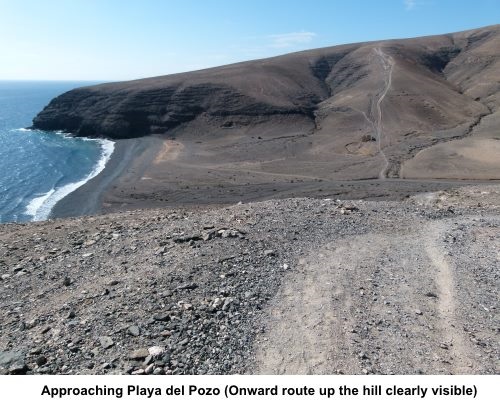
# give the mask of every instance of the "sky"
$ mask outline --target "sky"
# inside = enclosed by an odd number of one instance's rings
[[[301,50],[362,41],[412,37],[453,32],[500,23],[500,0],[317,0],[313,1],[299,0],[59,0],[0,0],[0,80],[67,80],[116,81],[169,74],[278,55]]]

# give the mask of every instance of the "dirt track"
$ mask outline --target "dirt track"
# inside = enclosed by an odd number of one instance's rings
[[[45,374],[118,373],[148,374],[305,373],[397,373],[445,373],[486,374],[499,373],[498,303],[500,271],[500,219],[498,186],[480,186],[418,195],[404,202],[362,201],[341,202],[329,199],[284,199],[199,211],[163,209],[37,223],[0,226],[1,283],[0,328],[0,372]]]
[[[474,372],[487,372],[486,364],[479,365],[477,361],[482,355],[480,348],[471,342],[470,337],[473,332],[468,327],[473,320],[483,326],[482,337],[498,343],[494,321],[488,308],[475,304],[477,311],[464,304],[464,296],[473,297],[477,304],[487,298],[479,285],[487,280],[488,276],[480,272],[468,273],[478,265],[472,252],[480,245],[472,235],[481,235],[493,226],[499,229],[499,216],[484,217],[466,216],[458,220],[429,220],[389,222],[386,232],[370,233],[329,243],[299,259],[299,269],[285,284],[269,311],[269,332],[258,347],[257,364],[260,373],[300,374],[365,373],[389,374],[394,373],[435,373],[466,374]],[[494,264],[498,276],[498,251],[500,241],[497,237],[493,244],[483,251],[482,263]],[[467,229],[466,243],[449,244],[450,239],[461,228]],[[458,262],[452,258],[462,256]]]

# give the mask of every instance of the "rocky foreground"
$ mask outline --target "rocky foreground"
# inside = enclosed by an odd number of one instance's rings
[[[167,210],[138,211],[94,217],[0,226],[0,372],[15,374],[221,374],[232,373],[426,373],[500,373],[498,308],[500,255],[500,188],[473,188],[423,195],[401,202],[338,201],[326,199],[292,199],[238,205],[205,211]]]

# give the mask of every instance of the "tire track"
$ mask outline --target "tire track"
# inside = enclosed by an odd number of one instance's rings
[[[378,99],[376,103],[377,114],[376,125],[376,138],[378,143],[378,147],[379,151],[385,162],[385,165],[382,169],[379,174],[379,179],[385,179],[387,176],[387,171],[389,167],[389,162],[383,150],[382,145],[382,112],[381,105],[389,90],[392,84],[392,76],[393,68],[395,64],[392,58],[383,52],[378,46],[374,50],[380,60],[385,75],[384,79],[385,85],[384,89],[381,95]]]

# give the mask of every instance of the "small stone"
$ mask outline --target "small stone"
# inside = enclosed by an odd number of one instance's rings
[[[41,355],[36,358],[36,364],[40,367],[46,364],[47,362],[47,358],[45,356]]]
[[[224,301],[224,303],[222,307],[223,312],[224,311],[227,311],[229,308],[231,304],[232,300],[230,298],[226,298]]]
[[[155,358],[158,358],[162,356],[165,352],[165,348],[160,346],[153,346],[148,349],[148,353]]]
[[[99,338],[99,341],[101,345],[104,349],[107,349],[113,346],[114,344],[113,340],[108,336],[103,336]]]
[[[214,231],[209,231],[211,232],[204,233],[202,236],[203,241],[207,241],[212,239],[216,236],[216,232]]]
[[[283,263],[283,268],[284,270],[288,270],[289,269],[289,265],[285,263],[284,265]]]
[[[150,364],[145,370],[145,374],[149,375],[154,373],[153,372],[155,367],[155,365],[154,364]]]
[[[157,314],[153,315],[153,319],[156,321],[162,322],[165,321],[169,321],[170,319],[170,314],[166,313],[162,314]]]
[[[9,374],[25,374],[28,369],[28,368],[25,362],[23,361],[19,361],[14,363],[9,367]]]
[[[135,360],[139,360],[144,359],[150,354],[148,349],[146,348],[141,348],[133,351],[129,354],[129,359]]]
[[[416,309],[418,310],[415,310],[415,313],[418,315],[423,315],[423,313],[420,309]]]
[[[166,248],[167,247],[163,246],[156,249],[155,254],[156,255],[162,255],[166,252]]]
[[[265,250],[264,253],[264,255],[269,256],[274,256],[275,254],[274,250]]]
[[[140,334],[140,328],[136,325],[131,325],[133,326],[129,326],[127,330],[130,335],[135,336],[139,336]]]
[[[154,375],[162,375],[164,374],[164,370],[160,367],[158,367],[154,369],[153,374]]]
[[[65,277],[63,281],[63,285],[66,286],[70,286],[72,283],[72,281],[70,277]]]
[[[143,375],[145,374],[145,370],[143,369],[138,369],[134,371],[130,374],[135,375]]]

